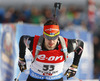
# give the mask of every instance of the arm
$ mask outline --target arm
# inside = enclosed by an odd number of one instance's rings
[[[67,75],[67,79],[71,77],[75,76],[75,74],[76,74],[79,62],[80,59],[83,51],[83,47],[84,45],[83,41],[74,39],[68,39],[68,53],[73,52],[74,52],[74,57],[72,65],[71,65],[65,73],[64,75],[68,74]]]
[[[26,48],[28,48],[31,52],[33,48],[33,41],[34,37],[32,37],[24,35],[24,36],[21,37],[19,43],[19,60],[18,64],[21,71],[24,71],[26,68],[26,63],[25,58]]]
[[[68,53],[73,52],[74,52],[74,56],[73,63],[74,65],[78,66],[81,55],[82,55],[83,49],[84,44],[83,41],[74,39],[69,39],[68,42]]]
[[[20,38],[19,47],[19,58],[24,59],[25,54],[26,50],[27,47],[31,52],[33,49],[33,41],[34,37],[26,36],[25,35]]]

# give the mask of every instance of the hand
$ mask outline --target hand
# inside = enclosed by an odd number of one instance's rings
[[[24,60],[20,60],[19,58],[18,65],[20,70],[22,73],[25,69],[26,71],[26,62],[24,58]]]
[[[75,75],[77,71],[77,66],[75,65],[71,65],[65,73],[64,75],[68,74],[67,75],[67,79],[69,79],[71,77],[75,76]]]

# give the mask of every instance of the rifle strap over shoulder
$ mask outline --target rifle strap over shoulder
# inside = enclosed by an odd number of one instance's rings
[[[68,54],[66,44],[64,38],[61,36],[59,36],[59,37],[61,44],[63,53],[64,51],[64,57],[66,62]],[[33,61],[33,63],[36,59],[40,50],[41,50],[42,45],[43,41],[43,35],[41,35],[38,41],[38,43],[36,47],[35,57]]]
[[[68,54],[66,44],[64,38],[61,36],[59,36],[59,37],[61,44],[63,53],[64,51],[64,57],[66,62]]]
[[[43,36],[42,34],[39,38],[37,46],[36,45],[35,57],[33,61],[35,61],[37,57],[39,52],[41,49],[42,44],[43,40]]]

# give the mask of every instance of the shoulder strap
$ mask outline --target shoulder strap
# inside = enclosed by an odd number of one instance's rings
[[[66,62],[68,54],[66,44],[64,38],[61,36],[59,36],[59,37],[61,44],[63,53],[64,51],[64,57]],[[36,47],[35,56],[34,61],[33,59],[33,63],[35,61],[37,56],[38,56],[38,54],[41,49],[42,44],[43,40],[43,35],[41,35],[38,41],[38,43]]]
[[[61,36],[59,36],[60,42],[61,42],[62,50],[64,52],[64,56],[66,62],[68,55],[66,44],[64,38]]]
[[[41,48],[43,40],[43,36],[42,34],[39,38],[37,46],[36,45],[35,57],[33,61],[33,63],[36,59],[40,50],[41,50]]]

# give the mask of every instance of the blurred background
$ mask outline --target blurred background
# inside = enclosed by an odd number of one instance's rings
[[[54,6],[55,0],[23,0],[0,0],[0,81],[14,81],[14,78],[18,76],[19,70],[18,65],[19,47],[18,49],[19,40],[22,35],[28,35],[32,36],[37,35],[42,35],[43,28],[43,24],[49,19],[53,19],[54,11]],[[76,73],[76,77],[86,81],[99,81],[100,79],[100,0],[56,0],[61,3],[62,3],[61,8],[60,10],[57,10],[57,17],[56,19],[58,23],[60,26],[61,33],[59,34],[62,35],[64,37],[71,39],[79,39],[83,40],[85,44],[83,54],[81,58],[77,74]],[[27,63],[27,67],[28,69],[20,75],[19,81],[25,81],[29,72],[29,69],[31,61],[31,55],[30,53],[26,48],[27,52],[26,57]],[[70,55],[67,62],[66,63],[64,69],[65,72],[69,65],[71,65],[72,61],[73,55]],[[66,77],[64,77],[64,81],[66,81]]]

